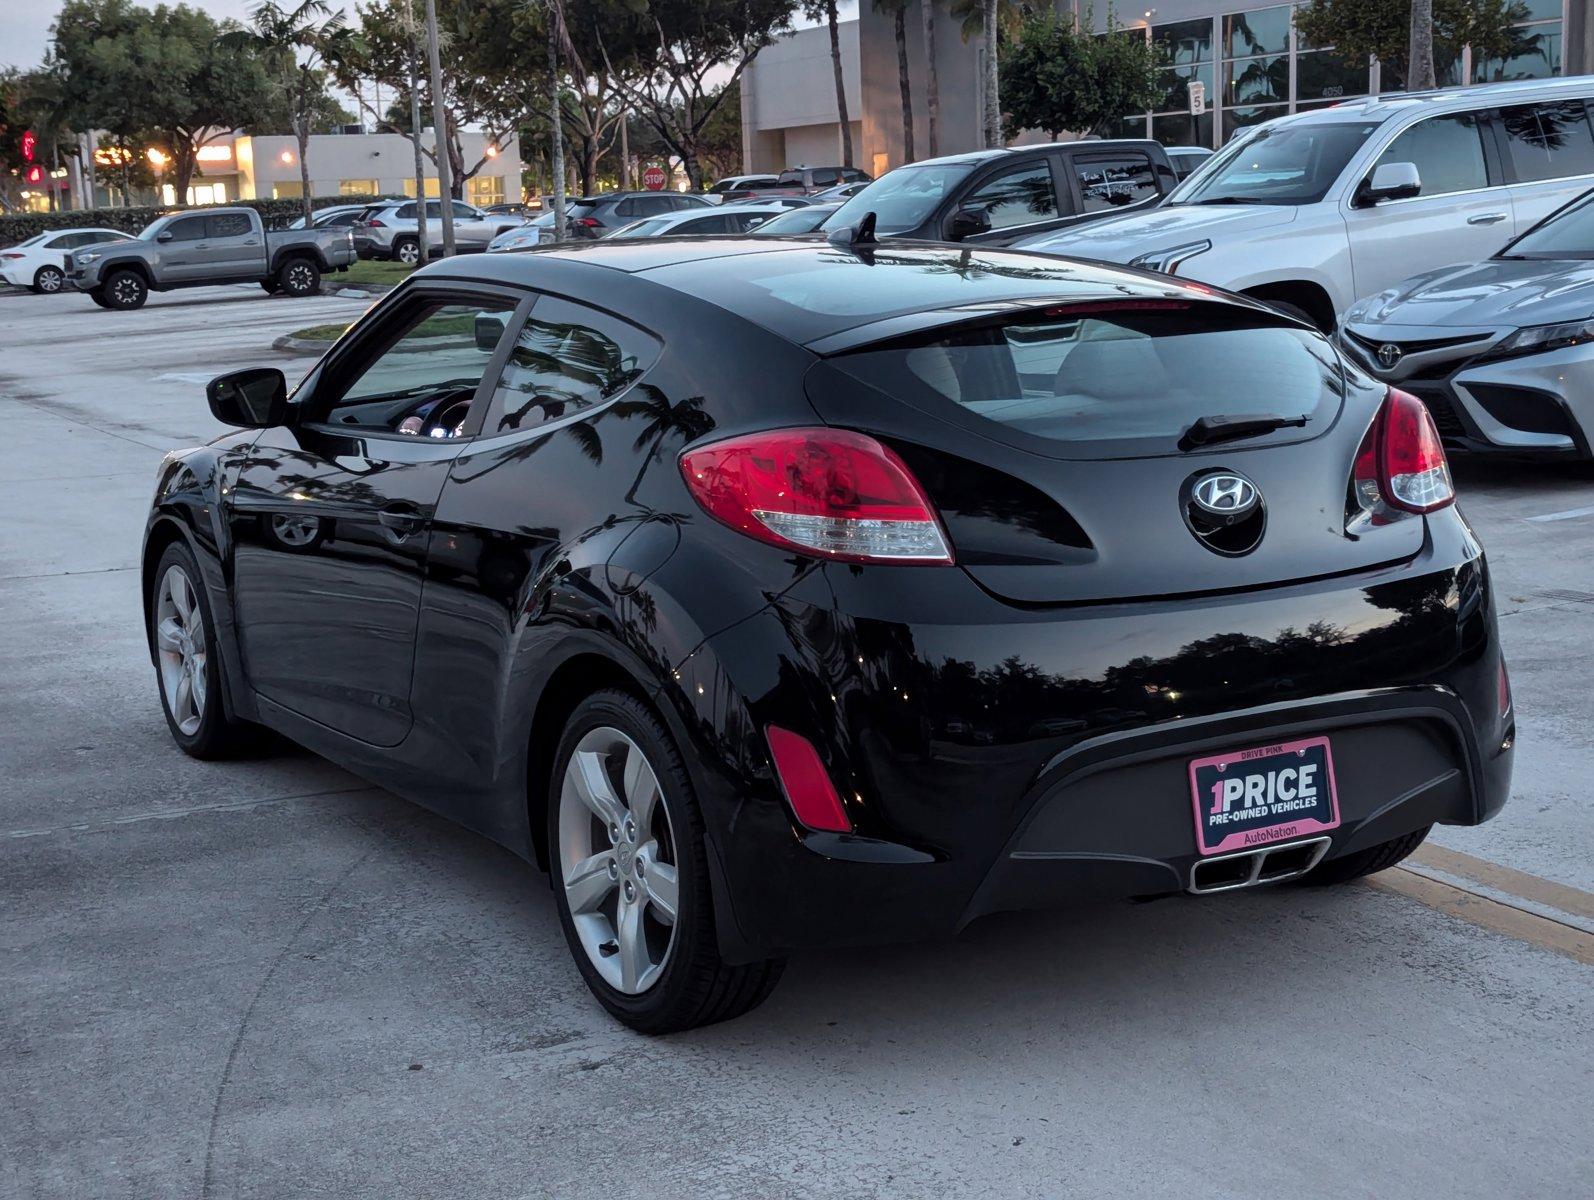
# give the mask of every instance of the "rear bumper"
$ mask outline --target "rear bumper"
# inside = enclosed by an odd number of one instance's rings
[[[725,951],[745,959],[818,945],[898,941],[949,935],[988,912],[1185,892],[1198,857],[1188,769],[1190,759],[1319,734],[1330,738],[1341,810],[1326,856],[1333,859],[1435,823],[1477,824],[1500,810],[1509,794],[1514,718],[1498,714],[1500,656],[1485,563],[1460,517],[1450,512],[1429,522],[1438,533],[1413,565],[1366,577],[1192,601],[1022,610],[990,598],[959,571],[898,570],[899,596],[845,570],[819,568],[763,612],[709,640],[678,668],[698,731],[699,791],[710,832]],[[814,742],[850,812],[856,835],[819,834],[795,827],[773,777],[761,731],[773,722]],[[960,624],[873,619],[875,605],[885,612],[959,612]]]

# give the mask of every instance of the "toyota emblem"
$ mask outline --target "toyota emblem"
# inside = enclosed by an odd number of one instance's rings
[[[1378,361],[1383,368],[1387,370],[1393,369],[1401,359],[1403,352],[1399,345],[1391,343],[1384,343],[1379,346],[1376,352]]]
[[[1241,476],[1230,473],[1213,473],[1200,478],[1191,489],[1191,499],[1198,508],[1217,516],[1234,517],[1248,512],[1256,506],[1259,500],[1259,492],[1253,483]]]

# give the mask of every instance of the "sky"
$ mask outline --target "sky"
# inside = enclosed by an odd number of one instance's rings
[[[49,30],[60,7],[60,0],[0,0],[0,64],[29,69],[41,63],[48,42]],[[192,6],[203,9],[219,19],[232,18],[243,20],[257,0],[187,0]],[[842,0],[838,7],[843,21],[857,15],[857,0]],[[353,16],[353,4],[334,7],[343,7]],[[798,19],[798,27],[812,23]],[[145,0],[147,6],[153,6],[154,0]]]

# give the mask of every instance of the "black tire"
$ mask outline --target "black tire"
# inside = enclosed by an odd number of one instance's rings
[[[147,299],[149,289],[146,280],[138,271],[124,268],[112,272],[103,282],[101,286],[108,308],[115,310],[133,310],[142,307]]]
[[[1345,856],[1324,862],[1299,881],[1306,886],[1324,886],[1344,883],[1385,870],[1398,864],[1418,848],[1432,829],[1429,825],[1411,833]]]
[[[783,958],[732,966],[721,958],[715,927],[702,818],[684,764],[671,736],[647,705],[626,692],[605,689],[579,704],[567,723],[555,757],[547,806],[551,881],[562,928],[573,958],[593,995],[616,1019],[638,1032],[655,1035],[694,1028],[738,1017],[761,1004],[775,987],[785,966]],[[656,982],[638,995],[625,993],[607,983],[595,968],[576,931],[561,875],[559,814],[562,783],[570,759],[583,735],[606,726],[621,731],[644,752],[659,784],[659,802],[663,804],[673,837],[679,885],[679,903],[674,944]]]
[[[87,293],[91,299],[97,306],[107,309],[112,307],[102,288],[96,287]]]
[[[56,294],[63,290],[65,283],[65,272],[60,268],[49,265],[40,267],[36,273],[30,289],[36,294]]]
[[[419,244],[417,238],[401,237],[394,240],[391,257],[392,261],[412,265],[420,265]]]
[[[194,556],[185,544],[173,543],[163,554],[153,576],[149,601],[149,638],[152,647],[157,647],[161,617],[161,593],[168,571],[181,570],[196,602],[206,649],[203,671],[205,696],[196,728],[187,729],[175,714],[163,680],[163,662],[160,649],[154,649],[158,695],[172,736],[179,748],[192,757],[203,760],[231,758],[260,748],[262,731],[253,724],[237,720],[227,712],[214,619]]]
[[[318,264],[308,258],[300,256],[288,259],[280,267],[277,278],[278,288],[285,294],[296,297],[317,294],[320,289],[321,272]]]

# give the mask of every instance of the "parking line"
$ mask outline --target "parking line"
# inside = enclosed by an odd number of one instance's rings
[[[1499,891],[1576,916],[1594,920],[1594,895],[1576,888],[1544,879],[1459,852],[1430,844],[1421,847],[1409,857],[1411,862],[1479,883]]]
[[[1532,516],[1523,518],[1527,521],[1540,523],[1561,521],[1586,516],[1594,515],[1594,506],[1586,506],[1574,509]]]
[[[1580,929],[1500,902],[1400,867],[1396,867],[1367,879],[1370,886],[1412,898],[1440,912],[1574,959],[1586,965],[1594,966],[1594,936]]]

